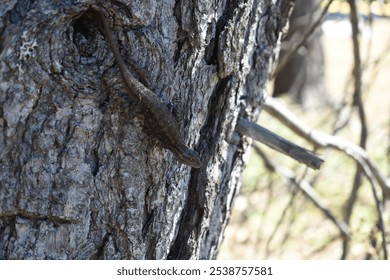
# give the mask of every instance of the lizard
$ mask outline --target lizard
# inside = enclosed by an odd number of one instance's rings
[[[202,164],[198,152],[189,148],[185,143],[180,131],[179,125],[174,116],[165,103],[147,87],[133,76],[133,75],[129,70],[121,55],[113,34],[110,28],[108,20],[100,7],[96,5],[91,5],[92,9],[98,13],[103,25],[103,34],[106,39],[121,73],[126,90],[131,97],[139,101],[143,108],[145,117],[148,119],[148,125],[160,142],[162,147],[171,151],[180,162],[194,168],[200,168]]]

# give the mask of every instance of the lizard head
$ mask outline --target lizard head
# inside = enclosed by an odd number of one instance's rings
[[[198,153],[198,152],[195,151],[187,147],[184,149],[182,149],[181,153],[177,154],[176,155],[177,158],[181,163],[185,164],[194,168],[200,168],[202,165],[200,157]]]

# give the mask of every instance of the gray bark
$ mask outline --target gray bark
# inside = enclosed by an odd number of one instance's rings
[[[7,0],[0,4],[0,259],[215,259],[229,215],[234,194],[238,191],[249,142],[233,133],[238,117],[256,118],[259,113],[274,48],[280,31],[286,20],[290,1],[204,1],[114,1],[103,1],[124,60],[134,60],[147,74],[152,91],[177,113],[186,144],[201,153],[203,168],[196,169],[180,164],[170,152],[162,148],[144,124],[145,116],[139,113],[139,104],[128,96],[112,54],[90,9],[91,1],[49,1]]]

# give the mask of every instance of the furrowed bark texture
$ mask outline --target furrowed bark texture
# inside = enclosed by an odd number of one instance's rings
[[[290,1],[179,1],[102,1],[123,57],[140,81],[149,80],[151,90],[175,112],[187,145],[201,153],[203,165],[199,170],[178,163],[172,153],[162,148],[147,126],[138,102],[131,99],[127,93],[111,51],[102,33],[99,21],[90,8],[92,1],[47,1],[10,0],[2,2],[0,11],[0,259],[215,259],[229,215],[232,200],[239,187],[248,143],[233,132],[238,118],[255,118],[258,114],[278,34],[286,19]],[[131,59],[144,71],[131,67]]]

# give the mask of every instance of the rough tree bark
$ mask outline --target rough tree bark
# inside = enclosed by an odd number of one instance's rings
[[[145,121],[148,116],[141,113],[137,102],[129,97],[112,53],[90,8],[95,1],[4,0],[0,6],[0,153],[0,259],[208,259],[216,256],[228,218],[233,197],[238,190],[249,142],[234,132],[237,118],[255,119],[259,114],[269,68],[280,31],[287,19],[291,1],[207,1],[194,1],[102,1],[123,58],[128,62],[135,61],[147,74],[152,91],[177,114],[186,144],[200,153],[203,164],[199,170],[180,164],[171,152],[162,148]]]

